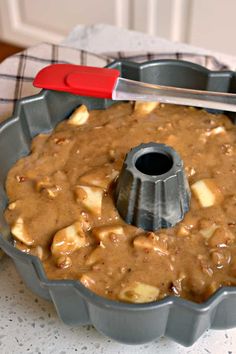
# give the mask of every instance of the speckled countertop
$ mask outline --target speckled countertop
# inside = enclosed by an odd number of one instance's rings
[[[65,325],[60,321],[52,304],[35,296],[25,286],[18,275],[12,262],[8,257],[4,256],[0,263],[0,354],[14,354],[37,353],[48,354],[52,353],[63,354],[78,353],[91,354],[95,353],[114,354],[147,354],[151,353],[172,354],[185,354],[189,353],[196,354],[208,353],[217,354],[231,354],[236,353],[236,329],[224,331],[207,331],[192,347],[186,348],[166,338],[161,338],[145,345],[131,346],[120,344],[101,335],[91,326],[84,326],[73,328]],[[148,39],[146,35],[131,33],[106,26],[99,25],[94,27],[87,28],[80,26],[68,38],[65,44],[96,52],[102,49],[106,51],[117,50],[119,45],[122,50],[128,50],[132,41],[132,50],[152,50],[156,48],[160,51],[170,50],[171,42],[152,38]],[[115,36],[115,30],[118,40],[114,42],[117,46],[113,49],[111,44],[103,40],[105,35]],[[224,60],[233,66],[236,62],[235,58],[220,55],[217,59]],[[193,48],[184,46],[186,50],[193,51]],[[181,50],[179,44],[177,49]]]
[[[207,331],[192,347],[186,348],[166,338],[161,338],[153,342],[144,345],[132,346],[120,344],[109,339],[100,334],[91,326],[82,326],[77,328],[73,328],[63,324],[59,319],[52,304],[35,296],[25,286],[18,275],[12,262],[6,255],[1,261],[0,276],[0,354],[22,354],[29,353],[45,354],[54,353],[61,354],[76,353],[91,354],[95,353],[114,354],[148,354],[153,353],[170,354],[185,354],[189,353],[200,354],[204,353],[221,354],[231,354],[236,353],[236,329],[225,331]]]

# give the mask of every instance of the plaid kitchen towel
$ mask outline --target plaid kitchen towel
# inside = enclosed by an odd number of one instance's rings
[[[20,98],[36,94],[40,90],[32,86],[33,77],[45,66],[55,63],[68,63],[95,66],[104,66],[117,59],[123,59],[138,62],[144,62],[149,60],[162,59],[178,59],[190,61],[204,66],[212,70],[224,70],[229,69],[227,65],[216,60],[213,56],[187,53],[149,53],[145,52],[141,53],[121,52],[98,54],[90,53],[85,51],[64,46],[50,44],[44,43],[26,50],[8,58],[0,64],[0,121],[12,115],[16,101]]]

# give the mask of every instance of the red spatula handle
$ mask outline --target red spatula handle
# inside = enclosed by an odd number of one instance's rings
[[[41,88],[62,91],[85,96],[89,96],[101,98],[112,98],[112,92],[116,84],[118,78],[120,74],[119,70],[113,69],[84,66],[69,64],[55,64],[43,68],[36,76],[33,82],[33,86]]]

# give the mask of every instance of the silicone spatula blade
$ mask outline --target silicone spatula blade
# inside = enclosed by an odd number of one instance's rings
[[[36,76],[33,82],[33,86],[41,88],[62,91],[80,95],[104,98],[112,98],[112,93],[120,73],[119,71],[115,69],[101,68],[68,64],[55,64],[43,68]]]

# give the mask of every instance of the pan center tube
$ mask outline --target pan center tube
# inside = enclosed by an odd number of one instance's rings
[[[136,169],[140,171],[141,173],[152,176],[156,176],[161,175],[166,173],[170,170],[173,165],[173,161],[171,156],[164,153],[164,151],[162,152],[147,152],[146,154],[144,150],[144,153],[140,156],[138,158],[135,164]]]
[[[184,172],[183,162],[175,150],[169,146],[162,144],[152,143],[142,144],[134,148],[126,155],[120,175],[117,182],[115,197],[116,206],[121,216],[127,223],[150,231],[154,231],[161,228],[166,228],[173,227],[184,218],[185,213],[189,210],[190,202],[190,191],[187,179]]]

